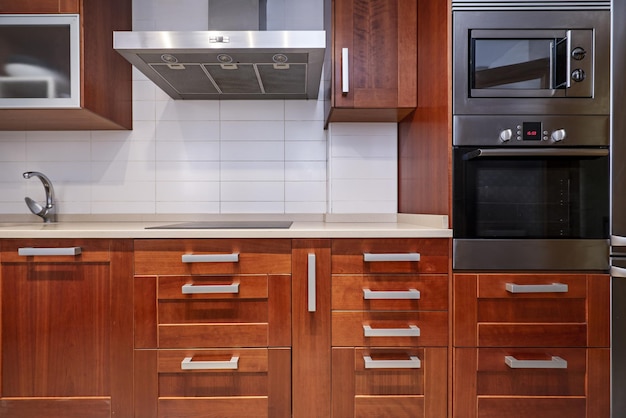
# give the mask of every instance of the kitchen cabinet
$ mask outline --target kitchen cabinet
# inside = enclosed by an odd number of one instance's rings
[[[1,369],[0,392],[0,416],[15,418],[48,417],[68,417],[93,418],[132,415],[132,360],[132,240],[74,239],[5,239],[0,242],[0,349]]]
[[[331,95],[328,112],[328,122],[399,122],[417,107],[417,12],[418,2],[410,0],[333,0],[331,18],[332,35],[331,46],[332,65],[331,76]]]
[[[332,246],[332,417],[350,417],[392,416],[396,418],[446,417],[448,408],[447,386],[448,354],[448,261],[449,239],[335,239]]]
[[[0,108],[0,130],[105,130],[132,129],[132,66],[112,48],[112,33],[116,30],[130,30],[132,26],[132,0],[94,1],[72,0],[14,1],[0,0],[0,14],[45,14],[78,13],[80,17],[80,102],[78,107],[66,107],[48,108],[41,106],[29,108]],[[4,47],[0,47],[0,58],[5,52]]]
[[[454,275],[454,358],[453,417],[461,418],[507,416],[512,418],[533,416],[543,418],[558,416],[595,418],[610,416],[610,351],[610,280],[608,275],[577,273],[460,273]]]
[[[217,417],[242,417],[246,416],[278,418],[291,416],[291,240],[253,239],[210,239],[158,240],[144,239],[135,241],[135,417],[196,417],[209,411]]]

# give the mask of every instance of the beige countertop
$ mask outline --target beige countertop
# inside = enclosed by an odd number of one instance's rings
[[[46,224],[33,217],[26,218],[6,216],[0,218],[0,238],[447,238],[452,236],[452,231],[448,227],[448,216],[442,215],[385,214],[377,215],[355,214],[351,215],[259,215],[167,216],[163,215],[147,216],[130,215],[78,216],[59,217],[59,222]],[[179,222],[200,221],[225,221],[289,220],[293,222],[290,228],[230,228],[208,229],[145,229],[151,227],[165,225]]]

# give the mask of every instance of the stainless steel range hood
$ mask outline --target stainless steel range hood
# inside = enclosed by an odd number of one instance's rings
[[[325,31],[293,30],[226,30],[220,29],[205,31],[115,31],[113,41],[113,48],[174,99],[317,99],[319,91],[326,39]],[[231,9],[236,2],[232,0],[210,0],[213,4],[209,3],[209,26],[215,27],[214,21],[228,22],[221,14],[226,4]],[[246,14],[238,9],[234,11],[238,19]],[[237,22],[238,27],[249,28],[248,22]],[[261,20],[266,14],[262,11],[259,15]],[[265,27],[262,21],[258,26]],[[233,10],[225,11],[232,14]]]

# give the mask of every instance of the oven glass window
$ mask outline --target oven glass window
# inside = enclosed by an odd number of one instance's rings
[[[455,238],[558,238],[603,239],[608,237],[609,201],[609,157],[492,157],[464,160],[463,156],[472,150],[457,147],[454,151],[454,185],[453,228]]]
[[[553,58],[556,52],[557,44],[554,39],[473,39],[471,53],[472,57],[470,73],[472,89],[502,89],[531,90],[554,89],[555,85],[553,66],[557,64]]]

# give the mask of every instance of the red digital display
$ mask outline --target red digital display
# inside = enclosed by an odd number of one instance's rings
[[[523,140],[541,140],[541,135],[542,129],[541,122],[523,122]]]

